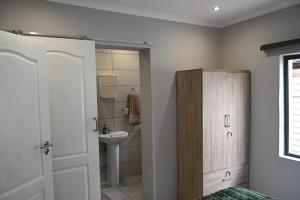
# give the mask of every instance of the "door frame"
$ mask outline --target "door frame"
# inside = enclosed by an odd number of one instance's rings
[[[139,51],[140,69],[140,80],[141,112],[141,121],[142,149],[142,175],[144,194],[145,199],[155,199],[156,195],[155,188],[155,181],[154,177],[155,173],[154,156],[154,138],[152,130],[152,104],[151,69],[151,47],[146,47],[142,45],[133,45],[135,44],[124,45],[123,43],[113,42],[105,42],[95,41],[95,48],[132,50]]]

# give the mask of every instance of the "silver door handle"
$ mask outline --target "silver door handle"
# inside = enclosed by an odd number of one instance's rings
[[[98,125],[98,121],[97,117],[94,117],[93,119],[95,122],[96,127],[95,125],[96,128],[93,130],[96,132],[98,132],[99,128]]]
[[[40,149],[44,151],[45,155],[48,155],[50,151],[50,147],[53,147],[55,145],[49,142],[47,140],[44,144],[40,145]]]
[[[47,141],[39,147],[41,148],[39,149],[43,149],[41,150],[46,149],[50,147],[54,146],[54,144],[50,143]]]

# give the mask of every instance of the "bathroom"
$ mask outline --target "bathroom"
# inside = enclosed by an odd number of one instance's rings
[[[143,199],[142,174],[142,144],[141,139],[142,135],[141,131],[140,100],[140,60],[139,51],[133,50],[124,50],[97,48],[96,53],[97,87],[97,93],[99,128],[99,135],[120,131],[127,132],[128,136],[120,141],[118,149],[118,153],[110,153],[109,145],[99,139],[100,170],[102,195],[103,199],[133,199],[138,200]],[[118,162],[118,169],[110,170],[111,166],[114,162]],[[114,159],[108,158],[115,155]]]

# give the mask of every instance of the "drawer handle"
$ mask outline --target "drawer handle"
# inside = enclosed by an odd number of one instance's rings
[[[224,182],[227,181],[231,180],[230,175],[231,175],[230,171],[226,171],[225,176],[222,181]]]
[[[227,139],[230,135],[232,138],[233,134],[232,132],[231,132],[227,132]]]

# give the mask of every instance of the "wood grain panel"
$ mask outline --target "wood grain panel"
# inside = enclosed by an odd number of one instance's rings
[[[241,166],[225,169],[214,172],[204,174],[204,182],[203,180],[204,188],[203,192],[205,196],[206,195],[211,194],[215,192],[223,189],[241,184],[248,182],[248,165],[241,165]],[[224,180],[225,178],[226,172],[230,172],[230,175],[228,180]]]
[[[203,142],[203,153],[204,173],[212,172],[226,168],[226,160],[227,152],[226,145],[227,139],[226,132],[224,124],[224,118],[227,113],[227,72],[204,72],[203,75]]]
[[[202,155],[203,154],[202,149],[202,70],[195,70],[191,71],[177,72],[177,139],[178,161],[178,200],[184,200],[193,199],[202,196],[203,192],[203,181],[202,174],[203,170]]]
[[[248,180],[249,144],[250,81],[250,72],[243,70],[203,70],[193,70],[177,72],[177,128],[178,160],[178,200],[185,200],[194,199],[217,191],[226,188],[238,185],[247,186]],[[225,120],[225,115],[230,115],[227,123]],[[226,173],[230,175],[229,179],[225,179]],[[226,123],[229,127],[225,126]]]
[[[249,73],[228,73],[228,112],[230,116],[230,126],[228,129],[228,137],[227,149],[228,155],[226,165],[226,167],[229,167],[241,165],[248,163],[249,157],[249,107],[250,97],[249,93],[250,89]]]

